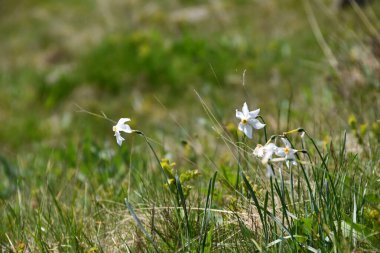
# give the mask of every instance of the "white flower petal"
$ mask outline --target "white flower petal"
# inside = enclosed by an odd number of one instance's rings
[[[122,131],[126,133],[132,133],[132,130],[129,125],[124,124],[120,126],[119,131]]]
[[[260,157],[260,158],[264,156],[264,146],[263,146],[259,144],[258,144],[254,150],[253,153],[255,156]]]
[[[263,146],[259,144],[256,147],[253,153],[255,155],[258,157],[262,157],[262,163],[264,164],[268,163],[268,161],[272,159],[273,153],[277,150],[277,146],[276,145],[272,143],[269,143]]]
[[[279,148],[277,149],[276,149],[275,153],[277,156],[284,157],[286,156],[286,154],[284,150],[284,148]]]
[[[252,139],[252,127],[249,125],[244,125],[243,128],[244,128],[243,130],[245,134],[248,138]]]
[[[273,152],[276,151],[277,147],[278,148],[275,144],[271,143],[267,144],[265,146],[267,150],[272,150]]]
[[[244,132],[244,129],[245,125],[244,124],[240,122],[238,126],[238,129],[243,132]]]
[[[236,111],[236,117],[240,119],[244,118],[244,114],[241,112],[237,110]]]
[[[249,110],[246,102],[245,102],[242,108],[242,111],[245,117],[249,117]]]
[[[125,140],[120,134],[119,132],[115,132],[116,140],[118,145],[121,146],[123,141]]]
[[[255,109],[257,110],[251,111],[250,110],[249,115],[251,118],[255,118],[259,115],[260,109]]]
[[[255,119],[252,120],[252,119],[248,122],[250,122],[250,125],[256,129],[260,129],[266,126],[264,125],[266,124],[264,124],[259,121]]]
[[[271,166],[269,165],[268,164],[266,172],[266,176],[269,178],[274,176],[274,173]]]
[[[272,151],[269,151],[265,152],[265,154],[263,158],[264,161],[267,161],[271,159],[272,158],[273,152]]]
[[[286,147],[291,147],[291,145],[289,141],[285,138],[281,138],[282,141]]]
[[[289,160],[294,160],[292,161],[296,160],[296,158],[294,154],[295,154],[294,149],[292,153],[292,151],[289,151],[288,155],[285,157]]]
[[[117,126],[123,125],[124,123],[130,121],[130,118],[123,118],[119,119],[119,121],[117,122]]]

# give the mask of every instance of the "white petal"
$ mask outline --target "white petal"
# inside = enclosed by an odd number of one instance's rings
[[[252,119],[249,121],[250,125],[256,129],[260,129],[266,126],[264,125],[266,124],[264,124],[259,121],[255,119]]]
[[[246,102],[245,102],[242,108],[242,110],[243,114],[247,117],[249,117],[249,110]]]
[[[119,119],[119,121],[117,122],[117,126],[123,125],[124,123],[130,121],[130,118],[123,118]]]
[[[260,157],[260,158],[264,156],[264,148],[263,146],[258,144],[254,150],[253,153],[255,156]]]
[[[244,132],[244,129],[245,125],[240,122],[238,126],[238,129],[243,132]]]
[[[118,145],[121,146],[123,141],[125,140],[120,134],[119,132],[115,132],[116,140]]]
[[[270,143],[266,145],[265,144],[265,149],[269,151],[275,152],[278,148],[275,144],[271,143]]]
[[[281,157],[285,157],[286,155],[284,151],[284,148],[278,148],[275,152],[276,155]]]
[[[252,127],[249,125],[245,125],[243,130],[247,137],[251,139],[252,139]]]
[[[125,124],[124,124],[120,126],[119,131],[122,131],[126,133],[132,133],[132,130],[129,125]]]
[[[237,110],[236,111],[236,117],[240,119],[244,118],[244,114],[241,112]]]
[[[296,160],[296,158],[294,154],[296,154],[294,152],[290,151],[289,151],[288,155],[285,157],[289,160],[294,160],[292,161]]]
[[[263,158],[263,160],[267,161],[271,159],[273,154],[273,151],[268,151],[266,152],[265,153],[265,154]]]
[[[291,145],[289,141],[285,138],[281,138],[282,141],[286,147],[291,147]]]
[[[260,109],[256,109],[258,110],[251,111],[250,110],[249,115],[251,118],[255,118],[259,115]]]
[[[270,165],[267,166],[266,176],[269,177],[273,177],[274,175],[274,173]]]

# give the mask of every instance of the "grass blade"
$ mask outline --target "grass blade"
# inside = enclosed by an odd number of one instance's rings
[[[214,190],[215,182],[217,174],[217,172],[215,172],[213,178],[209,180],[209,184],[206,202],[204,213],[204,217],[202,223],[200,236],[199,245],[202,248],[198,248],[198,252],[204,252],[207,235],[206,231],[208,224],[209,215],[208,208],[209,210],[212,204],[212,198]],[[201,241],[202,239],[202,243]]]
[[[125,199],[125,204],[129,211],[137,226],[143,233],[151,243],[153,245],[155,252],[159,252],[157,245],[155,243],[152,238],[146,230],[142,224],[140,220],[137,216],[133,209],[133,208],[130,203],[129,203],[127,199]]]
[[[190,241],[189,237],[191,233],[190,234],[190,229],[188,215],[186,204],[186,200],[184,195],[183,192],[180,180],[177,174],[175,177],[177,189],[179,200],[180,198],[180,203],[182,207],[184,212],[186,229],[187,232],[188,246],[190,246]]]
[[[261,222],[261,224],[265,224],[261,208],[255,193],[253,189],[243,172],[242,171],[241,175],[246,186],[257,208]],[[263,226],[264,228],[264,232],[266,238],[267,236],[267,231],[265,226]]]

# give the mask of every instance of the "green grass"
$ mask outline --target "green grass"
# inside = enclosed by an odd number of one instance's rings
[[[0,248],[6,252],[342,252],[380,252],[380,209],[379,190],[380,139],[379,104],[379,58],[376,35],[380,5],[376,2],[363,9],[334,10],[327,1],[268,1],[264,3],[245,1],[162,1],[158,3],[146,1],[72,1],[64,3],[37,1],[5,1],[0,19],[0,47],[3,53],[0,64]],[[251,153],[258,143],[264,144],[272,135],[278,146],[285,135],[299,152],[297,165],[288,169],[284,163],[271,162],[276,176],[267,179],[266,167]],[[267,125],[266,129],[255,131],[251,141],[238,131],[234,112],[246,101],[250,107],[261,108],[260,114]],[[144,132],[125,135],[126,140],[121,147],[117,146],[112,130],[112,123],[104,115],[114,120],[130,116],[132,128]],[[201,13],[198,20],[186,19],[186,9],[193,8]],[[331,51],[339,66],[330,66],[325,50]],[[326,44],[316,38],[319,28]],[[309,134],[301,139],[299,127]],[[313,27],[313,14],[318,24]]]

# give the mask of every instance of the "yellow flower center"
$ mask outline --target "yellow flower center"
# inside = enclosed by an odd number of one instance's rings
[[[289,152],[290,151],[288,147],[286,147],[284,148],[284,152],[287,156]]]
[[[247,119],[241,119],[241,123],[245,125],[246,124],[248,123]]]

